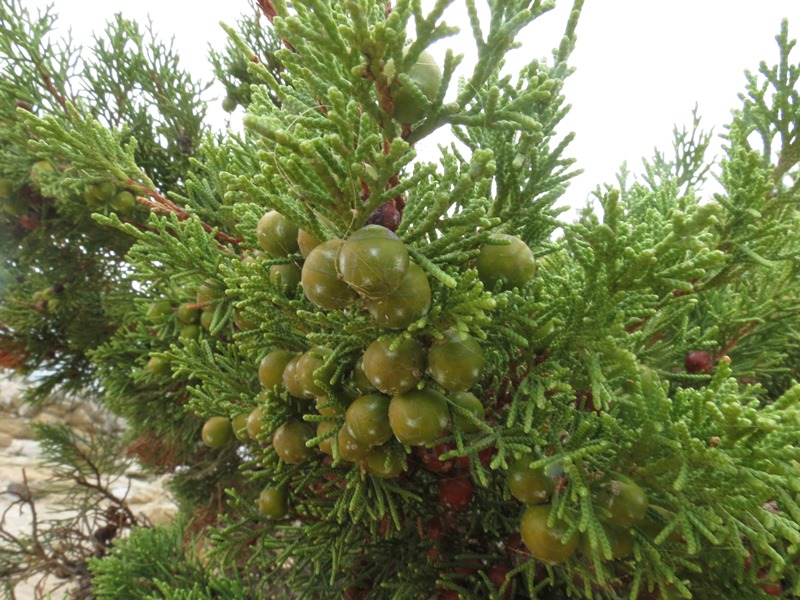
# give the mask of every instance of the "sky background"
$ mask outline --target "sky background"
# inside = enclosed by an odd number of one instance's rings
[[[704,128],[721,134],[744,86],[744,70],[756,71],[761,60],[774,65],[779,56],[775,40],[782,18],[788,18],[790,37],[800,38],[800,0],[594,0],[586,0],[578,31],[578,43],[570,61],[577,71],[568,79],[564,92],[573,109],[562,123],[561,132],[576,131],[577,137],[567,151],[584,171],[571,185],[562,202],[573,207],[583,206],[597,184],[615,182],[615,174],[625,160],[634,174],[640,171],[642,157],[652,157],[654,147],[670,151],[673,126],[689,126],[693,108],[697,103]],[[53,0],[24,0],[23,5],[34,10],[52,3],[59,16],[59,32],[71,29],[74,40],[87,43],[117,11],[134,20],[145,21],[150,16],[162,40],[173,37],[184,67],[202,81],[213,79],[207,58],[209,45],[221,49],[226,42],[219,21],[233,24],[242,15],[251,11],[249,0],[135,0]],[[549,57],[560,39],[572,4],[571,0],[558,0],[557,7],[529,26],[520,37],[524,47],[509,55],[508,72],[534,58]],[[474,62],[473,41],[459,0],[444,15],[448,24],[462,26],[461,36],[440,42],[432,49],[435,56],[442,57],[449,46],[466,55],[458,73],[469,75]],[[226,128],[228,115],[220,109],[221,87],[211,88],[209,116],[215,128]],[[448,140],[444,134],[418,148],[425,159],[434,159],[436,144]],[[242,112],[234,112],[230,126],[238,129]],[[721,143],[716,135],[711,155],[721,154]],[[702,191],[707,196],[718,189],[713,183]],[[800,63],[800,50],[795,50],[792,62]],[[423,7],[432,5],[431,0],[423,0]]]

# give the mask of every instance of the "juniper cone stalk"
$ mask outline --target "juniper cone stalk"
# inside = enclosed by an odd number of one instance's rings
[[[66,40],[56,45],[53,13],[32,14],[20,0],[0,0],[0,367],[30,375],[28,401],[38,403],[57,391],[91,397],[128,422],[127,431],[113,443],[80,440],[65,427],[39,428],[47,459],[86,496],[85,515],[98,514],[114,495],[105,483],[131,457],[155,474],[168,473],[182,516],[172,525],[151,527],[128,512],[122,498],[94,535],[75,520],[67,552],[59,524],[42,521],[25,537],[0,536],[0,568],[10,588],[30,574],[71,576],[83,598],[733,598],[800,595],[800,386],[797,382],[800,242],[800,65],[785,21],[779,30],[778,55],[751,73],[725,133],[724,158],[713,164],[704,155],[712,136],[699,127],[675,132],[673,160],[657,152],[637,180],[621,172],[614,186],[601,186],[574,223],[561,221],[556,204],[577,172],[561,122],[568,108],[563,94],[583,2],[576,0],[553,55],[506,74],[502,59],[521,36],[536,35],[550,3],[527,0],[480,3],[465,1],[479,59],[470,71],[452,49],[435,65],[431,46],[455,33],[442,16],[452,0],[423,3],[406,0],[259,0],[257,13],[228,28],[228,47],[210,54],[227,110],[244,110],[245,135],[213,132],[205,122],[204,86],[183,70],[172,48],[120,15],[81,53]],[[432,163],[417,158],[417,144],[447,128],[458,139]],[[713,171],[722,188],[712,198],[698,191]]]

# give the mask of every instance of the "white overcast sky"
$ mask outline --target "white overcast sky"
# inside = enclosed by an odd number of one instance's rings
[[[578,132],[576,140],[568,151],[586,172],[574,181],[563,200],[574,207],[583,205],[591,190],[599,184],[612,181],[623,160],[637,173],[643,156],[652,156],[654,146],[669,151],[673,125],[690,124],[692,109],[697,102],[705,129],[721,133],[744,85],[744,69],[757,70],[760,59],[774,65],[778,57],[775,39],[782,18],[789,18],[790,37],[800,38],[800,0],[586,0],[578,31],[578,45],[571,62],[577,70],[568,81],[565,92],[572,109],[561,130]],[[102,31],[105,22],[117,12],[141,22],[149,16],[163,39],[173,36],[184,67],[207,82],[212,77],[207,58],[209,44],[222,49],[225,39],[219,21],[233,24],[239,16],[251,10],[249,0],[102,0],[25,0],[24,5],[33,9],[52,3],[60,15],[59,26],[64,31],[71,28],[75,40],[87,40],[93,31]],[[520,36],[525,46],[509,58],[510,65],[527,63],[533,57],[550,57],[552,48],[558,44],[572,1],[559,0],[557,8],[536,21]],[[442,57],[447,46],[467,55],[461,71],[470,65],[472,40],[464,23],[460,0],[456,0],[446,14],[447,23],[462,26],[463,36],[438,43],[433,53]],[[209,114],[223,128],[224,116],[215,100]],[[792,55],[796,65],[800,60],[800,47]],[[427,159],[430,149],[419,148]],[[214,88],[211,95],[220,95],[219,88]],[[429,0],[423,0],[423,6],[434,4]],[[717,141],[713,153],[721,151]]]

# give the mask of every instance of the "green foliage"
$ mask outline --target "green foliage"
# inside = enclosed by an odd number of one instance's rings
[[[226,102],[246,107],[251,103],[251,86],[263,83],[263,78],[252,65],[261,64],[279,84],[286,85],[281,76],[282,66],[274,54],[281,46],[281,40],[266,22],[263,14],[253,5],[253,14],[237,21],[236,28],[228,30],[236,36],[231,38],[223,51],[210,50],[210,59],[216,79],[225,86],[226,97],[223,101],[223,107],[227,110]],[[272,102],[279,106],[280,102],[276,93],[269,89],[268,93]]]
[[[41,369],[46,373],[29,391],[30,398],[43,399],[56,388],[69,392],[96,388],[95,368],[86,355],[108,337],[131,306],[124,276],[127,269],[124,257],[132,240],[92,222],[91,213],[117,213],[129,222],[143,226],[148,210],[133,198],[165,204],[164,210],[178,210],[159,195],[158,189],[179,190],[189,168],[189,156],[202,135],[203,103],[198,96],[203,88],[178,67],[178,56],[168,47],[143,34],[137,25],[118,16],[88,52],[54,37],[55,18],[49,10],[34,16],[16,0],[0,2],[0,68],[3,72],[0,93],[0,178],[8,189],[3,198],[4,209],[0,215],[0,252],[3,272],[19,284],[0,289],[0,338],[9,354],[3,364],[28,372]]]
[[[146,600],[166,599],[173,600],[191,600],[210,597],[230,599],[245,597],[245,589],[240,581],[215,574],[194,548],[186,524],[180,521],[168,525],[134,530],[128,538],[117,544],[108,556],[101,560],[90,559],[89,566],[93,574],[93,595],[98,598],[126,598]]]
[[[205,105],[200,96],[206,88],[180,68],[178,57],[171,47],[156,39],[149,23],[145,34],[140,30],[140,26],[117,15],[102,33],[97,35],[91,58],[86,61],[88,84],[84,101],[93,117],[111,129],[121,129],[124,143],[134,142],[136,164],[147,167],[148,176],[163,189],[177,191],[189,169],[189,157],[194,154],[204,132]]]
[[[798,594],[797,548],[800,544],[798,333],[798,75],[786,24],[778,35],[779,66],[748,75],[746,94],[726,131],[725,157],[715,166],[704,156],[710,140],[696,112],[691,130],[675,131],[672,155],[657,151],[637,181],[623,168],[615,185],[598,189],[575,223],[562,223],[555,204],[576,172],[566,152],[573,135],[558,131],[568,107],[562,94],[583,2],[575,1],[553,59],[532,61],[516,76],[506,73],[503,57],[552,2],[490,2],[484,23],[473,1],[465,2],[479,58],[472,72],[457,84],[452,77],[462,58],[447,52],[437,93],[428,95],[410,74],[425,49],[455,32],[441,18],[451,1],[386,3],[363,0],[264,1],[258,4],[266,18],[243,19],[225,51],[211,57],[230,98],[247,108],[244,136],[206,134],[194,116],[200,87],[189,83],[169,52],[121,18],[111,25],[90,69],[89,97],[99,100],[142,85],[141,102],[92,111],[79,98],[61,102],[52,93],[47,114],[17,113],[0,121],[0,176],[11,178],[15,195],[27,186],[52,205],[34,211],[43,225],[26,232],[12,205],[2,221],[14,240],[3,247],[5,282],[32,266],[1,298],[0,336],[14,344],[2,364],[38,368],[49,347],[76,372],[57,369],[51,385],[93,386],[105,404],[130,422],[128,450],[156,472],[173,472],[173,489],[208,552],[200,561],[183,526],[134,531],[109,557],[91,562],[97,598],[136,588],[143,599],[253,596],[423,598],[449,590],[467,597],[498,597],[497,568],[506,573],[504,588],[523,597],[627,598],[663,596],[761,598],[769,581]],[[272,257],[255,231],[262,216],[273,209],[319,241],[345,240],[369,222],[395,230],[404,251],[421,268],[430,288],[431,308],[404,328],[387,330],[373,319],[364,296],[341,308],[322,310],[305,295],[315,273],[288,287],[274,278],[274,268],[307,265],[299,252]],[[483,405],[483,419],[454,402],[447,381],[421,371],[417,388],[445,398],[448,427],[428,448],[403,444],[397,434],[378,450],[358,448],[343,416],[353,398],[373,391],[360,372],[364,350],[376,340],[415,340],[425,352],[464,333],[480,348],[455,369],[482,363],[471,391]],[[508,491],[508,467],[523,455],[552,482],[546,512],[581,549],[557,563],[515,542],[524,508]],[[517,236],[536,258],[537,275],[511,289],[488,288],[475,260],[497,232]],[[208,449],[198,435],[205,419],[246,415],[253,439]],[[8,25],[9,36],[31,30],[30,49],[56,74],[60,55],[42,42],[48,19]],[[609,498],[622,486],[642,491],[647,512],[620,524]],[[433,163],[419,162],[414,145],[442,127],[451,127],[457,140]],[[258,364],[274,349],[299,354],[271,389],[260,384]],[[147,122],[145,106],[163,101],[141,77],[153,68],[169,81],[173,107]],[[137,209],[85,205],[107,184],[139,195]],[[265,487],[287,494],[290,518],[276,521],[258,505]],[[65,285],[63,301],[48,277],[91,251],[92,261]],[[2,90],[48,89],[40,68]],[[399,122],[396,103],[405,97],[422,117],[414,123]],[[723,187],[709,199],[700,190],[712,172]],[[128,43],[143,50],[132,63],[120,62]],[[78,338],[88,326],[104,332],[91,341]],[[615,557],[620,535],[630,542],[628,552]],[[700,352],[708,367],[686,360]]]

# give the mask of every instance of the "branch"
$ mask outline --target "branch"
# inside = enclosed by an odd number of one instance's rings
[[[68,107],[65,99],[55,88],[52,82],[52,80],[49,74],[46,70],[41,62],[37,62],[37,69],[41,76],[47,90],[61,106],[65,112],[68,112]]]
[[[257,0],[257,4],[272,25],[274,23],[274,19],[277,15],[277,12],[273,5],[271,0]],[[286,48],[294,52],[297,50],[281,35],[281,40]]]
[[[180,220],[188,220],[192,215],[153,189],[143,188],[136,182],[132,180],[128,180],[128,184],[134,186],[139,186],[142,191],[152,198],[155,202],[145,197],[136,197],[137,201],[147,207],[153,212],[161,214],[176,214]],[[215,234],[215,238],[222,243],[234,245],[238,245],[244,242],[244,238],[239,238],[233,237],[218,230]],[[212,233],[215,229],[204,222],[200,222],[203,228],[208,233]]]

